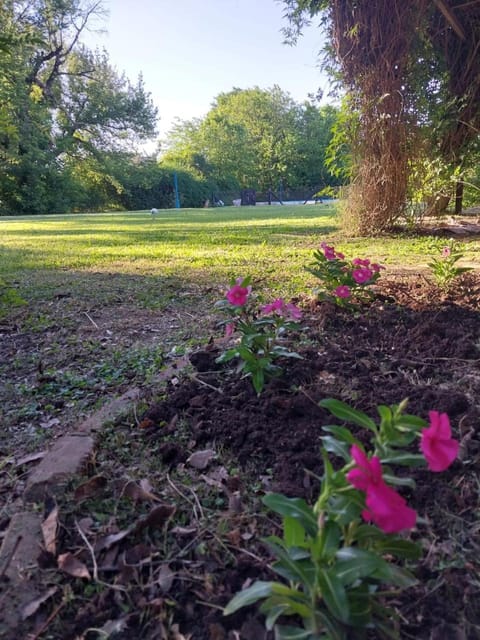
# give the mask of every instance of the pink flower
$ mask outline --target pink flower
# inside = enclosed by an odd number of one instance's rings
[[[356,445],[352,445],[350,452],[357,466],[347,473],[347,480],[356,488],[365,492],[371,484],[377,484],[383,482],[381,466],[379,458],[374,456],[369,460],[365,453]]]
[[[299,320],[302,318],[302,314],[301,310],[294,304],[292,303],[288,303],[285,305],[285,309],[289,317],[294,320]]]
[[[284,308],[285,304],[283,299],[279,298],[268,304],[260,308],[263,314],[267,315],[274,312],[279,313],[280,316]]]
[[[369,267],[370,263],[370,260],[368,259],[364,259],[356,258],[352,260],[352,264],[356,266],[358,266]]]
[[[373,275],[372,269],[366,268],[360,268],[352,271],[352,276],[357,284],[363,284],[369,281]]]
[[[271,313],[276,313],[281,316],[288,317],[292,319],[297,320],[301,319],[302,315],[301,310],[292,303],[285,303],[283,299],[280,298],[275,300],[271,303],[260,308],[263,314],[267,315]]]
[[[323,242],[320,245],[327,260],[333,260],[337,257],[333,246],[330,246]]]
[[[380,265],[376,263],[372,263],[370,266],[370,268],[373,272],[377,273],[381,271],[380,270],[385,269],[385,267]]]
[[[435,472],[439,472],[443,471],[449,467],[457,457],[459,448],[459,443],[451,437],[451,429],[449,419],[446,413],[440,413],[436,411],[429,411],[430,426],[421,431],[421,437],[420,448],[427,461],[429,470]]]
[[[361,514],[365,521],[371,521],[386,533],[394,533],[415,527],[416,517],[416,512],[407,506],[406,501],[383,481],[381,464],[379,458],[375,456],[369,460],[365,453],[356,445],[352,445],[351,450],[351,455],[357,466],[347,473],[347,480],[357,489],[366,492],[366,508]]]
[[[351,288],[346,285],[340,285],[335,288],[333,292],[335,296],[336,296],[340,298],[346,298],[350,297],[351,293],[350,289]]]
[[[225,327],[225,338],[229,338],[233,335],[235,328],[235,323],[231,322],[233,323],[228,323]]]
[[[447,246],[443,247],[443,248],[441,253],[442,257],[449,257],[451,254],[451,249]]]
[[[234,306],[242,306],[246,304],[250,291],[248,287],[243,287],[238,284],[234,284],[229,290],[226,295],[227,300]]]
[[[416,520],[416,511],[407,506],[405,499],[400,496],[397,492],[383,482],[369,485],[366,492],[366,508],[362,513],[362,517],[367,521],[371,521],[386,533],[396,533],[406,529],[411,529],[415,526]]]
[[[343,260],[345,257],[345,255],[341,252],[336,252],[336,257],[341,260]]]

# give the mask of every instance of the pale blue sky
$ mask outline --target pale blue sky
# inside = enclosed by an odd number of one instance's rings
[[[272,0],[105,0],[104,4],[109,13],[103,25],[107,32],[103,35],[89,33],[84,40],[88,46],[104,46],[108,51],[111,63],[134,81],[142,71],[146,87],[159,111],[160,138],[168,131],[174,118],[188,119],[205,115],[216,95],[236,87],[244,89],[256,86],[265,89],[277,84],[299,102],[307,98],[307,94],[322,89],[328,92],[328,81],[318,68],[318,53],[322,45],[322,34],[317,25],[309,27],[295,47],[284,45],[281,30],[286,24],[283,15],[283,4]]]

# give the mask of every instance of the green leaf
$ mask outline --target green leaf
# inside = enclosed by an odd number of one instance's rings
[[[332,619],[328,613],[317,609],[315,613],[315,617],[317,622],[317,627],[319,622],[326,630],[328,635],[326,636],[325,640],[348,640],[347,636],[347,632],[339,622],[334,618]],[[319,638],[323,639],[325,637],[323,635]]]
[[[215,362],[218,363],[223,363],[228,362],[235,358],[239,356],[239,354],[236,348],[235,349],[231,349],[226,351],[218,357],[216,358]]]
[[[239,609],[252,604],[256,602],[260,599],[266,598],[272,595],[273,591],[273,582],[257,581],[252,585],[236,594],[224,608],[223,615],[230,615]]]
[[[315,640],[315,636],[309,631],[295,627],[287,626],[276,626],[275,629],[275,640]]]
[[[340,528],[337,523],[332,520],[327,520],[314,543],[312,550],[315,558],[320,559],[329,560],[334,556],[338,549],[340,542],[342,533]]]
[[[362,524],[357,527],[355,536],[356,540],[360,543],[365,542],[366,544],[361,546],[371,546],[369,543],[379,539],[385,539],[387,535],[375,526],[367,524]]]
[[[375,422],[364,413],[354,409],[345,403],[334,399],[328,398],[319,402],[320,406],[329,410],[336,417],[347,422],[351,422],[376,433],[377,429]]]
[[[341,494],[334,495],[329,501],[328,510],[330,517],[334,518],[339,525],[344,526],[349,525],[351,521],[357,519],[364,508],[364,500],[358,492],[353,489],[352,490]]]
[[[256,362],[256,358],[254,354],[252,353],[248,347],[242,345],[238,345],[240,346],[237,346],[236,350],[239,356],[240,357],[244,360],[249,363],[254,363]]]
[[[372,615],[372,596],[369,591],[369,584],[363,583],[358,588],[348,590],[348,595],[350,606],[350,624],[355,627],[365,627],[371,623]]]
[[[252,372],[252,381],[254,388],[258,395],[262,392],[265,383],[265,379],[264,372],[262,369],[257,369],[256,371]]]
[[[261,611],[266,614],[265,626],[268,631],[272,630],[278,617],[288,612],[289,606],[287,602],[277,603],[276,598],[272,598],[267,600],[262,604]]]
[[[285,543],[288,547],[301,547],[305,542],[305,530],[301,522],[296,518],[289,516],[285,516],[283,519],[283,535]]]
[[[382,559],[375,553],[361,549],[352,547],[346,547],[339,550],[336,556],[337,562],[331,567],[330,571],[335,572],[336,576],[344,586],[348,586],[352,584],[357,580],[369,576],[378,568],[382,565]]]
[[[410,415],[401,415],[395,419],[395,424],[396,428],[401,430],[403,428],[413,429],[416,431],[427,426],[428,423],[423,419],[416,416]]]
[[[307,534],[313,537],[317,535],[318,531],[317,519],[311,507],[301,498],[288,498],[282,494],[270,493],[263,497],[262,502],[269,508],[283,516],[287,516],[297,519],[301,523]]]
[[[380,416],[381,420],[381,428],[384,429],[391,427],[392,421],[392,411],[389,406],[382,405],[378,405],[377,410]]]
[[[323,430],[333,434],[337,439],[350,444],[358,444],[359,442],[353,435],[349,429],[345,427],[336,425],[327,425],[322,427]]]
[[[425,466],[426,462],[424,456],[420,454],[402,453],[397,454],[389,455],[385,458],[381,459],[382,464],[396,464],[404,466]]]
[[[332,570],[319,570],[317,578],[318,582],[324,602],[328,609],[334,617],[343,622],[348,623],[350,612],[346,591],[340,579],[334,574]]]
[[[344,459],[348,463],[351,459],[349,447],[347,443],[339,441],[335,437],[331,436],[322,436],[321,438],[323,445],[323,447],[326,451]]]
[[[416,488],[416,483],[414,479],[409,477],[405,478],[401,478],[387,473],[383,473],[383,478],[387,484],[398,486],[406,486],[412,488]]]
[[[382,554],[390,554],[397,557],[416,560],[422,556],[422,551],[418,544],[411,541],[398,538],[397,539],[389,537],[385,540],[378,541],[375,545],[375,549],[379,551]]]
[[[304,564],[301,560],[306,550],[299,550],[302,554],[301,558],[292,557],[289,552],[276,543],[276,539],[272,536],[263,540],[273,552],[278,560],[274,563],[272,568],[283,577],[295,582],[300,582],[305,588],[312,589],[314,585],[314,570],[312,573],[312,564],[308,562]]]
[[[418,583],[418,581],[412,573],[402,568],[384,561],[381,567],[372,574],[373,577],[383,582],[397,586],[403,589],[411,587]]]

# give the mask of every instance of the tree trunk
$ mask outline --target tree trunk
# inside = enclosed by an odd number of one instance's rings
[[[456,215],[460,215],[462,211],[463,205],[464,183],[460,181],[456,183],[455,194],[455,213]]]

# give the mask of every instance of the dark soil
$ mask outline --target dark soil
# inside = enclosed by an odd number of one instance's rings
[[[408,397],[408,412],[427,418],[429,409],[448,413],[455,437],[462,441],[460,457],[445,474],[416,471],[417,489],[401,492],[424,519],[412,535],[422,546],[425,554],[415,569],[420,585],[399,595],[393,604],[399,613],[403,638],[423,640],[480,639],[480,502],[477,470],[480,460],[480,276],[467,274],[451,294],[442,294],[422,278],[407,276],[383,280],[373,304],[352,314],[324,303],[305,305],[304,330],[297,335],[295,345],[303,360],[285,362],[285,375],[270,382],[258,398],[248,379],[241,379],[214,363],[219,351],[210,347],[191,355],[196,374],[172,383],[160,400],[148,407],[134,425],[117,427],[129,435],[132,457],[141,445],[161,464],[164,486],[173,486],[168,473],[186,473],[191,452],[211,449],[216,451],[215,466],[197,471],[190,487],[176,491],[190,502],[190,511],[212,514],[196,520],[181,507],[168,526],[168,537],[137,535],[135,548],[120,541],[116,555],[134,550],[149,562],[136,558],[120,571],[106,550],[98,553],[97,566],[115,565],[116,572],[99,571],[104,581],[130,587],[130,614],[122,618],[127,604],[120,591],[107,588],[91,595],[66,618],[59,615],[43,638],[97,638],[92,629],[121,618],[125,621],[113,638],[224,640],[271,638],[263,631],[263,617],[252,608],[225,619],[220,611],[235,592],[256,579],[271,579],[268,554],[260,538],[278,530],[275,518],[260,507],[260,499],[266,489],[315,500],[322,468],[319,452],[323,426],[335,420],[317,403],[325,397],[336,397],[375,417],[377,404],[395,404]],[[157,572],[167,557],[174,579],[168,587],[160,586]],[[82,541],[72,528],[62,541],[64,551],[82,546]],[[200,478],[217,490],[217,503],[196,488]],[[74,592],[78,594],[78,579],[69,578]],[[91,568],[88,552],[83,559]]]

